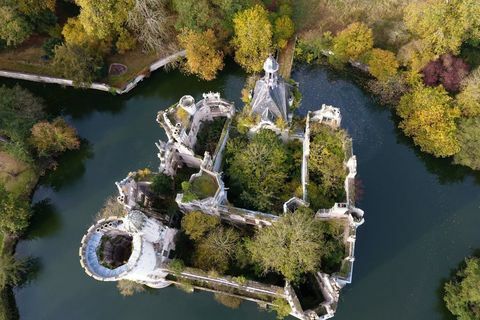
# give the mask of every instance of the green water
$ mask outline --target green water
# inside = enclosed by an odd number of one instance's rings
[[[41,84],[21,83],[46,99],[50,112],[66,116],[85,140],[80,150],[65,155],[57,171],[44,178],[34,197],[34,201],[42,201],[27,240],[20,242],[18,250],[19,255],[37,257],[38,270],[30,283],[15,291],[21,319],[117,319],[275,319],[274,314],[259,310],[254,303],[245,303],[237,310],[228,309],[215,302],[209,293],[188,294],[172,287],[126,298],[119,296],[114,283],[101,283],[87,276],[80,267],[78,255],[79,241],[106,197],[117,192],[113,182],[121,179],[130,171],[145,167],[156,168],[158,164],[154,142],[165,136],[154,120],[157,111],[174,103],[185,93],[199,98],[204,91],[217,91],[240,106],[239,97],[245,75],[231,65],[214,82],[204,83],[176,72],[155,74],[126,96],[117,96],[89,91],[79,91]],[[300,82],[304,98],[301,112],[318,108],[323,102],[342,108],[343,123],[354,139],[362,198],[357,205],[366,211],[366,222],[358,231],[353,284],[343,290],[335,320],[352,320],[449,319],[442,305],[440,291],[443,281],[464,257],[480,247],[480,176],[460,167],[450,165],[448,160],[438,160],[420,153],[399,132],[391,112],[375,104],[369,96],[350,81],[319,67],[301,67],[294,72],[294,78]],[[9,86],[15,81],[3,80]]]

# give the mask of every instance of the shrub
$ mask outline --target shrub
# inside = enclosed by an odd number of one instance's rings
[[[185,269],[185,265],[183,261],[179,259],[173,259],[169,264],[169,269],[171,270],[177,275],[181,274]]]
[[[277,319],[283,319],[289,315],[291,311],[291,308],[287,300],[280,298],[276,298],[273,303],[272,308],[277,314]]]
[[[117,283],[117,287],[119,291],[120,294],[124,296],[131,296],[135,294],[136,293],[141,293],[145,291],[145,287],[143,285],[133,281],[127,280],[119,280]]]
[[[237,297],[225,294],[219,293],[215,293],[214,295],[214,299],[221,304],[229,308],[236,309],[241,305],[242,301],[243,300]]]
[[[49,38],[43,43],[42,48],[48,58],[53,58],[54,56],[54,52],[55,46],[63,44],[62,43],[62,39],[54,37],[50,38]]]

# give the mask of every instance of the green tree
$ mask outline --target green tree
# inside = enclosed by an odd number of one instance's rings
[[[268,17],[268,13],[260,4],[253,7],[237,13],[233,19],[234,25],[234,36],[232,43],[235,48],[235,61],[241,65],[248,72],[257,72],[261,71],[265,60],[271,52],[272,44],[272,28]]]
[[[177,30],[187,29],[200,32],[208,28],[213,28],[218,20],[217,16],[214,10],[208,0],[173,0],[173,6],[175,10],[178,14],[175,26]]]
[[[472,118],[464,118],[459,121],[457,137],[460,147],[460,151],[454,155],[454,161],[455,163],[467,166],[475,170],[480,170],[480,143],[479,139],[480,135],[480,117],[479,116]]]
[[[31,141],[40,156],[51,156],[65,151],[79,148],[80,144],[75,128],[68,125],[63,118],[55,118],[52,122],[44,121],[36,123],[31,129],[32,135]]]
[[[480,318],[480,258],[474,257],[465,259],[465,266],[458,271],[453,279],[445,284],[444,289],[444,300],[449,311],[460,320],[474,320]]]
[[[266,129],[260,131],[246,144],[238,140],[231,143],[227,144],[227,152],[229,156],[227,158],[227,174],[234,187],[241,189],[240,197],[247,205],[256,209],[269,211],[278,209],[279,197],[282,191],[285,186],[288,175],[287,154],[285,147],[281,141],[273,131]]]
[[[396,75],[398,70],[399,65],[394,54],[391,51],[374,48],[371,51],[368,56],[368,61],[369,71],[374,77],[383,82],[387,81]]]
[[[258,229],[253,240],[247,244],[247,246],[252,255],[252,259],[257,263],[264,272],[273,271],[279,272],[288,280],[293,282],[299,279],[302,274],[315,271],[322,255],[322,244],[323,240],[322,235],[318,233],[315,224],[313,212],[306,208],[302,208],[293,213],[289,213],[284,215],[270,227]]]
[[[214,270],[220,273],[224,272],[228,269],[230,260],[235,256],[237,247],[239,243],[240,239],[237,231],[232,228],[217,227],[213,230],[204,238],[199,241],[196,248],[195,257],[194,261],[196,266],[204,270]]]
[[[22,198],[17,197],[12,194],[7,192],[4,186],[0,184],[0,231],[4,233],[4,235],[9,234],[20,234],[28,225],[31,213],[30,206],[28,201]]]
[[[26,90],[18,86],[10,88],[1,85],[0,90],[0,134],[8,136],[11,139],[16,143],[25,143],[30,134],[30,130],[34,123],[45,116],[43,109],[43,102],[40,98],[36,97]]]
[[[184,29],[181,35],[179,35],[180,44],[185,48],[187,61],[186,64],[186,72],[194,74],[205,80],[211,80],[215,78],[218,71],[222,69],[224,65],[223,60],[223,53],[219,47],[219,43],[215,35],[213,30],[209,29],[204,32],[198,32]]]
[[[0,5],[0,18],[2,22],[0,28],[0,39],[4,40],[8,46],[16,46],[20,44],[30,37],[30,36],[33,31],[32,27],[25,18],[20,15],[13,7],[6,5]]]
[[[64,45],[55,47],[55,56],[53,60],[53,67],[63,77],[73,80],[74,85],[82,87],[90,85],[98,75],[103,63],[99,57],[93,55],[85,48],[75,45],[62,44]]]
[[[156,175],[155,174],[152,180],[151,189],[156,193],[162,195],[166,195],[170,192],[172,192],[172,186],[173,182],[172,178],[162,173],[160,173]]]
[[[194,211],[188,213],[184,215],[181,222],[182,228],[189,237],[193,240],[198,240],[202,238],[205,234],[213,230],[219,225],[220,221],[218,217],[206,214],[200,211]]]
[[[474,117],[480,115],[480,67],[478,67],[465,79],[463,81],[461,85],[461,91],[456,97],[457,104],[460,108],[463,115],[467,117]]]
[[[351,24],[345,29],[340,32],[333,40],[333,48],[334,58],[344,63],[351,59],[358,59],[367,52],[373,48],[373,34],[371,29],[363,23],[357,22]]]
[[[415,144],[420,146],[421,150],[439,157],[447,157],[453,155],[458,152],[460,148],[456,135],[457,130],[455,121],[461,115],[458,107],[453,106],[453,100],[448,94],[442,86],[434,87],[426,87],[419,85],[410,92],[404,95],[401,99],[397,109],[397,113],[402,119],[399,126],[407,136],[412,137]]]
[[[4,290],[8,286],[16,286],[20,284],[22,280],[23,275],[26,271],[26,265],[25,261],[16,259],[12,254],[6,253],[0,254],[0,290]]]
[[[282,48],[286,47],[288,40],[294,35],[295,29],[294,23],[289,16],[281,16],[275,19],[273,35],[274,40],[277,47]]]

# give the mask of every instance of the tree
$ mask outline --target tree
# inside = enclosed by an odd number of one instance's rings
[[[172,178],[162,173],[160,173],[153,176],[151,187],[152,191],[156,193],[161,195],[165,195],[172,191],[172,186],[173,182]]]
[[[374,48],[369,54],[368,59],[369,72],[376,78],[380,81],[385,82],[394,77],[397,73],[399,65],[394,54],[391,51]]]
[[[363,23],[357,22],[351,24],[345,29],[340,32],[333,40],[333,46],[334,58],[344,63],[351,59],[355,60],[359,58],[373,47],[373,34],[371,29]]]
[[[0,39],[4,40],[8,46],[16,46],[20,44],[30,37],[30,36],[33,31],[32,27],[25,18],[20,15],[14,8],[7,5],[0,5],[0,18],[2,22],[0,29]]]
[[[0,184],[0,230],[4,235],[11,234],[20,234],[28,226],[28,222],[31,214],[30,211],[30,206],[28,201],[22,198],[17,197],[12,194],[7,192],[4,186]]]
[[[100,39],[94,35],[91,35],[86,32],[84,27],[78,17],[73,18],[68,18],[67,23],[63,27],[62,32],[65,42],[68,46],[76,46],[81,47],[89,52],[95,52],[101,55],[108,53],[111,49],[112,43],[111,39]]]
[[[32,143],[41,157],[42,156],[51,156],[63,152],[67,150],[78,149],[80,145],[80,143],[75,129],[67,124],[63,118],[55,118],[52,122],[44,121],[36,123],[32,128]]]
[[[218,71],[222,69],[224,65],[223,60],[223,53],[219,48],[219,44],[212,29],[209,29],[204,32],[198,32],[191,30],[187,30],[185,29],[179,37],[180,43],[186,50],[186,59],[187,57],[186,68],[187,72],[198,75],[201,78],[205,80],[211,80],[215,78]]]
[[[477,67],[469,76],[462,81],[461,86],[461,91],[456,97],[457,103],[461,110],[463,115],[467,117],[474,117],[480,115],[480,68]]]
[[[182,228],[185,232],[191,239],[195,241],[200,239],[207,233],[214,229],[219,225],[220,221],[218,217],[206,214],[200,211],[194,211],[188,213],[183,217],[181,222]]]
[[[435,86],[442,84],[445,89],[450,92],[458,92],[461,82],[469,72],[469,67],[461,58],[455,57],[450,54],[443,54],[437,60],[429,62],[422,71],[424,83],[428,86]]]
[[[200,32],[208,28],[213,28],[217,22],[218,18],[208,0],[173,0],[173,6],[175,10],[178,14],[175,26],[176,29],[179,30],[187,29]]]
[[[456,154],[460,149],[456,135],[457,128],[455,122],[460,115],[458,107],[453,106],[452,99],[447,93],[443,87],[425,87],[419,84],[413,91],[404,95],[401,99],[397,109],[397,113],[402,119],[399,126],[407,136],[412,137],[415,144],[420,146],[421,150],[439,157],[447,157]]]
[[[170,46],[169,44],[174,39],[173,20],[170,13],[167,8],[168,3],[164,0],[136,0],[133,9],[129,12],[127,22],[128,26],[136,36],[136,38],[143,46],[144,50],[148,51],[159,52]]]
[[[100,39],[111,38],[120,33],[123,29],[128,17],[129,12],[134,8],[134,0],[105,0],[101,1],[93,0],[76,0],[76,2],[81,8],[78,18],[87,34],[92,35]]]
[[[273,36],[275,40],[275,44],[280,48],[286,47],[288,40],[294,35],[295,29],[294,23],[289,16],[284,15],[279,17],[275,19]]]
[[[220,273],[225,272],[228,268],[230,259],[234,257],[240,240],[238,233],[234,229],[230,228],[217,227],[209,233],[206,237],[199,241],[196,249],[194,262],[196,266],[204,270],[214,270]]]
[[[272,308],[277,314],[277,319],[281,320],[288,316],[292,310],[290,305],[287,300],[279,298],[276,298],[273,303]]]
[[[91,54],[87,49],[76,45],[64,44],[55,48],[55,56],[53,60],[53,67],[60,75],[68,79],[71,79],[76,86],[87,86],[93,82],[102,67],[102,62],[100,58]]]
[[[0,134],[8,136],[12,140],[17,143],[25,143],[25,142],[30,134],[30,130],[34,123],[45,116],[43,109],[43,102],[40,98],[36,97],[26,90],[18,86],[10,88],[1,85],[0,90]]]
[[[480,17],[478,15],[480,8],[478,1],[472,0],[456,0],[452,1],[436,0],[430,0],[428,1],[419,1],[411,2],[405,9],[404,21],[408,29],[424,41],[428,48],[432,50],[434,54],[439,55],[446,53],[458,54],[463,41],[470,40],[478,40],[479,36]]]
[[[269,20],[267,11],[260,5],[255,6],[237,13],[234,17],[234,36],[232,43],[235,48],[235,61],[241,65],[248,72],[257,72],[261,71],[265,60],[271,52],[272,42],[272,28]]]
[[[39,14],[40,12],[45,11],[47,10],[51,12],[55,12],[56,4],[56,0],[17,0],[18,8],[19,11],[24,14],[28,16],[35,16]]]
[[[480,318],[480,258],[473,257],[465,259],[465,265],[457,272],[455,278],[444,284],[444,300],[449,311],[460,320],[472,320]]]
[[[258,210],[272,211],[279,209],[279,197],[282,191],[285,186],[288,175],[287,158],[287,153],[283,144],[274,132],[267,129],[261,130],[246,144],[241,141],[237,140],[227,144],[227,174],[232,184],[232,188],[236,188],[240,189],[240,197],[248,207],[252,207]]]
[[[466,118],[461,119],[459,123],[458,128],[457,138],[459,142],[460,150],[457,154],[454,155],[454,161],[455,163],[467,166],[475,170],[480,170],[480,144],[479,140],[480,134],[480,117],[477,117],[471,118]]]
[[[21,283],[23,274],[26,272],[26,265],[25,261],[16,259],[12,254],[8,253],[2,253],[0,256],[0,290],[4,290],[8,286],[16,286]]]
[[[318,234],[314,219],[314,215],[312,211],[303,207],[294,213],[288,213],[280,217],[271,227],[257,229],[254,239],[247,246],[252,255],[252,258],[264,272],[272,271],[279,272],[289,281],[295,282],[302,274],[315,271],[322,255],[322,235]]]

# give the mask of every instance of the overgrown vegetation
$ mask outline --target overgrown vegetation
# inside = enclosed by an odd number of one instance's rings
[[[310,63],[328,57],[328,61],[335,67],[342,67],[349,62],[371,74],[376,79],[369,81],[367,87],[384,103],[393,106],[401,118],[400,127],[421,150],[437,157],[454,157],[456,162],[476,169],[474,161],[458,160],[479,155],[476,141],[466,139],[466,124],[470,125],[475,121],[466,119],[478,115],[478,68],[478,61],[474,55],[480,51],[480,20],[479,16],[480,4],[473,0],[444,1],[438,0],[406,1],[361,1],[341,0],[337,1],[320,1],[314,4],[301,1],[295,7],[297,20],[306,18],[307,22],[300,31],[300,38],[296,51],[296,58]]]
[[[472,320],[480,318],[480,258],[476,257],[466,258],[464,263],[452,279],[444,285],[444,300],[449,311],[460,320]]]

